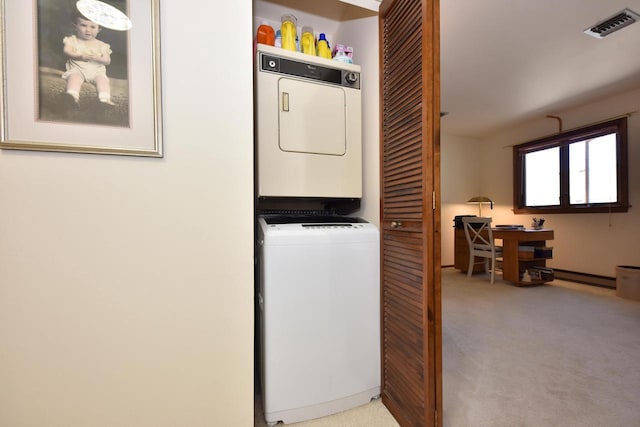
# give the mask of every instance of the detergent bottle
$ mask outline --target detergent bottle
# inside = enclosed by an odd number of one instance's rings
[[[316,51],[315,40],[313,30],[311,27],[305,26],[302,29],[301,47],[301,51],[306,54],[316,55]]]
[[[286,14],[281,17],[281,30],[282,48],[293,51],[296,51],[297,25],[297,20],[295,16],[291,14]]]
[[[317,45],[317,56],[329,59],[333,58],[332,57],[331,50],[329,46],[329,44],[324,33],[320,33],[319,38]]]
[[[257,34],[257,42],[263,44],[271,46],[275,46],[275,33],[273,28],[265,21],[258,27]]]

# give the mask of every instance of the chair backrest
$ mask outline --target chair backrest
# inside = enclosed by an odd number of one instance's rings
[[[492,219],[489,217],[464,217],[462,220],[468,245],[471,250],[490,251],[494,253],[495,249],[491,226]]]

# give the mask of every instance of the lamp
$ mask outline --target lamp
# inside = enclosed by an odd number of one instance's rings
[[[482,204],[490,204],[490,208],[493,209],[493,201],[489,198],[485,196],[475,196],[468,200],[467,203],[472,204],[478,204],[479,208],[479,215],[481,218],[482,214]]]

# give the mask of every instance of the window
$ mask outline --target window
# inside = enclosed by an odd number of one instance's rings
[[[628,208],[627,143],[627,118],[621,118],[514,146],[514,213],[535,213],[626,212]]]

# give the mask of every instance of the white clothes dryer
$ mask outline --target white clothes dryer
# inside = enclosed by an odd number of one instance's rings
[[[362,198],[362,175],[360,66],[338,62],[327,59],[259,44],[257,50],[255,77],[257,197],[324,198]]]

